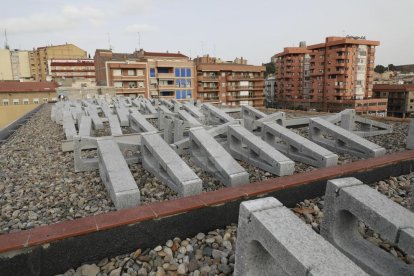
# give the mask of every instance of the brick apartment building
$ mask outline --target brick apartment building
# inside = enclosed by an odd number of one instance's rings
[[[233,62],[223,62],[213,57],[206,56],[194,59],[196,65],[197,75],[197,98],[205,102],[219,103],[230,106],[248,105],[257,106],[264,106],[264,78],[265,66],[259,66],[247,65],[243,58],[237,59]]]
[[[44,81],[48,80],[49,72],[49,60],[56,59],[82,59],[87,58],[87,52],[72,44],[63,44],[65,45],[60,45],[40,47],[29,52],[29,58],[31,74],[33,78],[38,81]]]
[[[327,37],[324,43],[307,46],[303,43],[298,47],[289,47],[272,57],[276,67],[276,79],[277,83],[276,96],[278,107],[285,108],[293,108],[314,109],[333,112],[337,112],[347,108],[355,108],[358,114],[385,114],[387,108],[385,99],[378,99],[372,98],[373,74],[375,55],[375,47],[379,45],[379,41],[372,41],[355,37]]]
[[[400,84],[374,84],[373,88],[374,98],[388,99],[387,112],[387,116],[404,117],[413,117],[414,113],[414,85]]]
[[[95,68],[93,59],[49,59],[48,70],[49,70],[48,75],[51,76],[52,80],[57,81],[68,79],[76,80],[77,79],[88,79],[91,81],[95,82]]]
[[[180,53],[169,53],[149,52],[141,50],[133,53],[114,53],[110,50],[103,50],[97,49],[95,55],[95,60],[96,80],[98,85],[108,86],[116,88],[117,94],[132,96],[142,95],[146,97],[159,98],[157,97],[174,98],[179,100],[186,99],[195,97],[194,78],[195,72],[194,63],[186,56]]]

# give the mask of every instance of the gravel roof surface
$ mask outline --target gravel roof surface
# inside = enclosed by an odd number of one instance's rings
[[[93,171],[74,173],[73,152],[61,152],[61,141],[65,138],[62,126],[55,123],[50,119],[51,105],[47,105],[36,114],[24,125],[5,143],[0,146],[0,206],[1,210],[0,233],[14,232],[39,226],[116,210],[100,179],[98,171]],[[157,201],[169,200],[178,197],[176,193],[169,188],[163,185],[153,175],[142,169],[142,164],[131,164],[130,168],[134,178],[141,192],[141,201],[145,203]],[[404,150],[406,134],[409,126],[405,123],[392,123],[394,128],[393,134],[372,137],[368,139],[386,148],[388,153]],[[223,185],[211,175],[194,165],[189,156],[183,156],[183,160],[188,164],[203,181],[203,191],[219,190]],[[250,182],[254,182],[277,176],[250,165],[240,160],[240,164],[250,173]],[[296,161],[295,174],[315,169],[311,166]],[[346,163],[360,159],[346,154],[340,154],[339,164]],[[92,132],[96,136],[109,135],[108,125],[102,130]],[[294,130],[306,136],[307,132],[306,128]],[[123,127],[124,134],[132,133],[131,129]]]

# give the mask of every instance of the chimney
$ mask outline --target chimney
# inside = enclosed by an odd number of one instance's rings
[[[306,47],[306,41],[302,41],[299,43],[299,47],[304,48]]]

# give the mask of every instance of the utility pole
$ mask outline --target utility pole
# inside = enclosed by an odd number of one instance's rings
[[[9,50],[10,48],[8,44],[7,32],[6,28],[4,31],[5,39],[5,49]]]

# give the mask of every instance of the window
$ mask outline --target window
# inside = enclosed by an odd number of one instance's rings
[[[123,83],[121,82],[114,82],[114,87],[118,88],[122,88],[123,87]]]
[[[184,79],[179,80],[181,81],[181,86],[182,88],[186,87],[186,80]]]
[[[19,99],[13,99],[13,105],[18,105],[19,103]]]
[[[175,77],[180,77],[180,69],[179,68],[175,68]]]
[[[185,70],[186,72],[185,68],[181,68],[181,77],[185,77],[186,76],[185,72],[186,74]]]
[[[180,86],[180,80],[178,79],[176,79],[176,88],[179,88]]]
[[[39,99],[38,98],[34,98],[33,101],[34,104],[39,104]]]
[[[191,90],[187,90],[187,98],[191,98],[192,96],[192,91]]]
[[[144,75],[144,71],[140,69],[138,69],[136,70],[137,76],[143,76]]]
[[[144,82],[140,82],[142,81],[138,82],[138,88],[144,88]]]
[[[121,76],[122,74],[121,73],[121,69],[113,69],[113,76]]]
[[[28,105],[29,103],[29,99],[25,98],[24,100],[23,98],[23,104]]]
[[[180,90],[176,90],[175,95],[176,93],[175,97],[176,96],[175,98],[177,99],[181,99],[181,91]]]
[[[127,74],[129,76],[135,76],[136,74],[135,75],[135,70],[133,69],[128,69]]]
[[[150,68],[150,77],[155,77],[155,68]]]
[[[128,87],[131,88],[137,88],[137,82],[128,82]]]
[[[187,87],[190,88],[191,86],[191,79],[187,79]]]
[[[9,100],[8,99],[4,99],[3,101],[3,105],[6,106],[10,105],[9,104]]]
[[[188,68],[186,69],[187,77],[191,77],[191,68]]]
[[[44,98],[42,99],[44,103],[47,103],[48,102],[48,98]]]
[[[182,99],[186,99],[186,90],[182,90],[181,93],[181,97]]]

